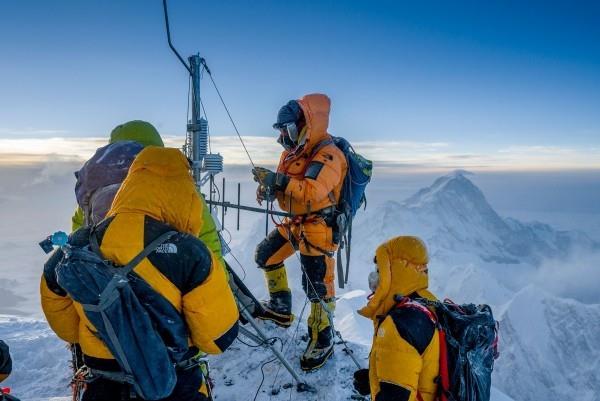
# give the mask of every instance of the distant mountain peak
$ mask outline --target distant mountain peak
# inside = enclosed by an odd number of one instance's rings
[[[460,176],[463,177],[468,176],[472,176],[476,174],[467,170],[461,169],[457,169],[447,174],[446,177],[448,177],[455,178]]]
[[[473,173],[464,170],[455,170],[448,174],[440,177],[430,186],[422,189],[402,203],[406,207],[422,207],[431,204],[460,204],[477,209],[486,211],[491,209],[481,190],[466,176],[473,175]]]
[[[459,170],[438,178],[429,186],[422,189],[401,203],[391,201],[387,202],[375,212],[378,233],[386,233],[384,237],[391,237],[401,232],[410,232],[420,235],[436,250],[442,252],[454,252],[459,251],[477,256],[482,262],[506,265],[514,265],[526,263],[537,267],[546,258],[566,258],[575,246],[585,249],[600,249],[600,246],[582,233],[556,230],[544,223],[523,223],[514,219],[502,218],[488,202],[481,190],[467,177],[471,173]]]

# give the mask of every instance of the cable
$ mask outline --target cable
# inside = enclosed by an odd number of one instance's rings
[[[236,339],[243,344],[251,348],[257,348],[262,347],[266,344],[274,345],[276,343],[275,342],[279,341],[283,349],[283,341],[280,337],[274,336],[276,337],[271,337],[265,340],[264,340],[257,344],[249,344],[242,340],[238,336]]]
[[[206,62],[202,57],[201,62],[204,68],[208,74],[211,81],[219,98],[238,137],[244,149],[253,168],[257,168],[256,167],[248,150],[238,129],[225,102],[208,66],[207,66]]]
[[[307,273],[305,268],[301,260],[296,251],[295,254],[299,262],[302,271],[313,292],[318,298],[322,308],[325,310],[328,315],[332,331],[340,340],[343,346],[345,351],[351,358],[357,367],[360,369],[361,367],[357,360],[353,356],[353,351],[349,347],[339,331],[335,330],[333,318],[333,313],[328,309],[326,304],[322,297],[317,294],[316,288],[314,284]],[[288,232],[288,240],[292,246],[296,249],[293,242],[291,238],[293,234],[290,229],[286,227],[286,231]]]
[[[226,228],[223,227],[221,231],[227,233],[228,237],[228,240],[225,240],[225,243],[229,246],[231,244],[232,240],[232,235],[230,231]]]
[[[238,265],[242,270],[244,274],[243,275],[244,278],[241,280],[244,281],[245,279],[247,274],[246,271],[242,265],[233,252],[231,249],[229,253],[236,262]]]
[[[253,401],[256,401],[257,398],[261,388],[264,383],[265,379],[264,368],[267,364],[271,363],[277,360],[276,356],[275,358],[269,360],[261,364],[261,375],[262,377],[253,399]],[[280,340],[281,346],[281,352],[283,352],[283,343],[279,337],[275,337],[275,338]]]
[[[261,388],[264,383],[265,377],[264,370],[263,370],[266,365],[273,362],[277,360],[277,358],[273,358],[261,364],[261,380],[254,396],[253,401],[256,401],[257,398]]]
[[[216,202],[220,202],[220,198],[221,194],[219,189],[217,185],[214,183],[214,179],[212,182],[212,187],[214,187],[216,194],[217,194],[217,198]],[[210,189],[212,190],[212,188]]]

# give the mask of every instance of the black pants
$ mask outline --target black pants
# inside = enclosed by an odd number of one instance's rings
[[[101,378],[89,383],[82,397],[82,401],[118,401],[143,400],[133,392],[133,398],[131,395],[132,391],[130,385],[119,383],[102,378]],[[199,391],[203,380],[199,367],[187,370],[178,372],[178,380],[175,388],[172,394],[168,397],[159,401],[205,401],[209,399]]]
[[[300,239],[300,260],[306,274],[302,274],[302,286],[308,298],[313,302],[318,302],[319,299],[329,299],[334,297],[334,271],[335,263],[332,257],[322,254],[319,250],[313,247],[308,246]],[[277,228],[269,233],[267,237],[257,245],[255,253],[255,260],[259,268],[266,270],[271,270],[281,267],[286,259],[295,254],[296,251],[288,239],[281,234]],[[310,283],[306,279],[310,279]]]

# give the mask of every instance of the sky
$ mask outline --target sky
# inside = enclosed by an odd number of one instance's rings
[[[332,98],[331,131],[361,145],[365,153],[384,167],[498,169],[600,169],[600,24],[600,5],[596,2],[528,2],[506,1],[476,2],[318,1],[238,1],[218,2],[169,0],[172,39],[184,58],[197,51],[205,57],[243,136],[247,137],[252,156],[272,162],[277,156],[272,125],[279,107],[288,100],[312,92],[324,92]],[[34,162],[49,156],[85,158],[91,154],[83,144],[96,138],[105,138],[114,126],[131,119],[145,119],[155,124],[163,135],[182,138],[186,124],[188,82],[186,72],[167,47],[162,6],[160,0],[116,1],[82,1],[0,0],[0,129],[1,164]],[[215,151],[222,152],[234,163],[241,163],[243,152],[207,78],[201,87],[212,136],[224,136],[215,142]]]

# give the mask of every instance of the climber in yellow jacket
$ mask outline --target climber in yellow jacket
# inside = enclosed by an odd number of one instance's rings
[[[150,146],[164,147],[163,140],[154,126],[146,121],[134,120],[119,125],[112,130],[110,137],[109,144],[114,144],[120,142],[132,141],[138,143],[141,147]],[[93,205],[79,205],[76,209],[72,217],[72,232],[85,225],[94,224],[101,220],[110,207],[112,200],[118,189],[119,184],[112,188],[95,187],[90,183],[81,182],[84,177],[78,177],[78,185],[82,184],[81,188],[90,188],[88,196],[92,200],[95,193],[103,191],[107,192],[106,201],[107,205],[102,208],[99,216],[92,216],[92,212],[85,210]],[[217,257],[223,264],[221,244],[215,223],[203,197],[200,196],[201,206],[199,213],[202,215],[199,231],[196,235]]]
[[[436,327],[425,312],[416,308],[400,308],[396,307],[402,297],[414,298],[437,299],[428,289],[428,254],[425,245],[419,238],[411,236],[399,236],[384,243],[377,248],[375,259],[377,270],[369,274],[369,284],[373,294],[367,305],[358,312],[373,321],[374,326],[373,344],[369,359],[369,368],[356,371],[354,375],[354,385],[357,391],[364,395],[370,394],[373,401],[433,401],[437,393],[436,379],[439,374],[439,341]]]
[[[201,351],[214,354],[223,352],[236,338],[238,330],[238,310],[224,270],[215,257],[197,237],[200,228],[202,203],[190,174],[187,160],[180,150],[149,146],[138,154],[121,186],[105,219],[95,227],[93,233],[98,241],[102,257],[122,266],[126,264],[145,247],[163,233],[173,230],[179,231],[161,251],[153,252],[135,268],[134,272],[174,306],[182,315],[189,329],[190,357]],[[56,261],[51,257],[44,269],[41,285],[42,308],[51,327],[59,337],[68,342],[80,344],[85,364],[90,368],[105,371],[119,370],[119,366],[110,351],[96,334],[95,329],[84,313],[82,306],[71,299],[56,281]],[[178,371],[178,382],[173,393],[167,400],[204,400],[198,391],[202,385],[202,378],[198,368]],[[88,384],[83,400],[116,399],[129,385],[100,379]]]

